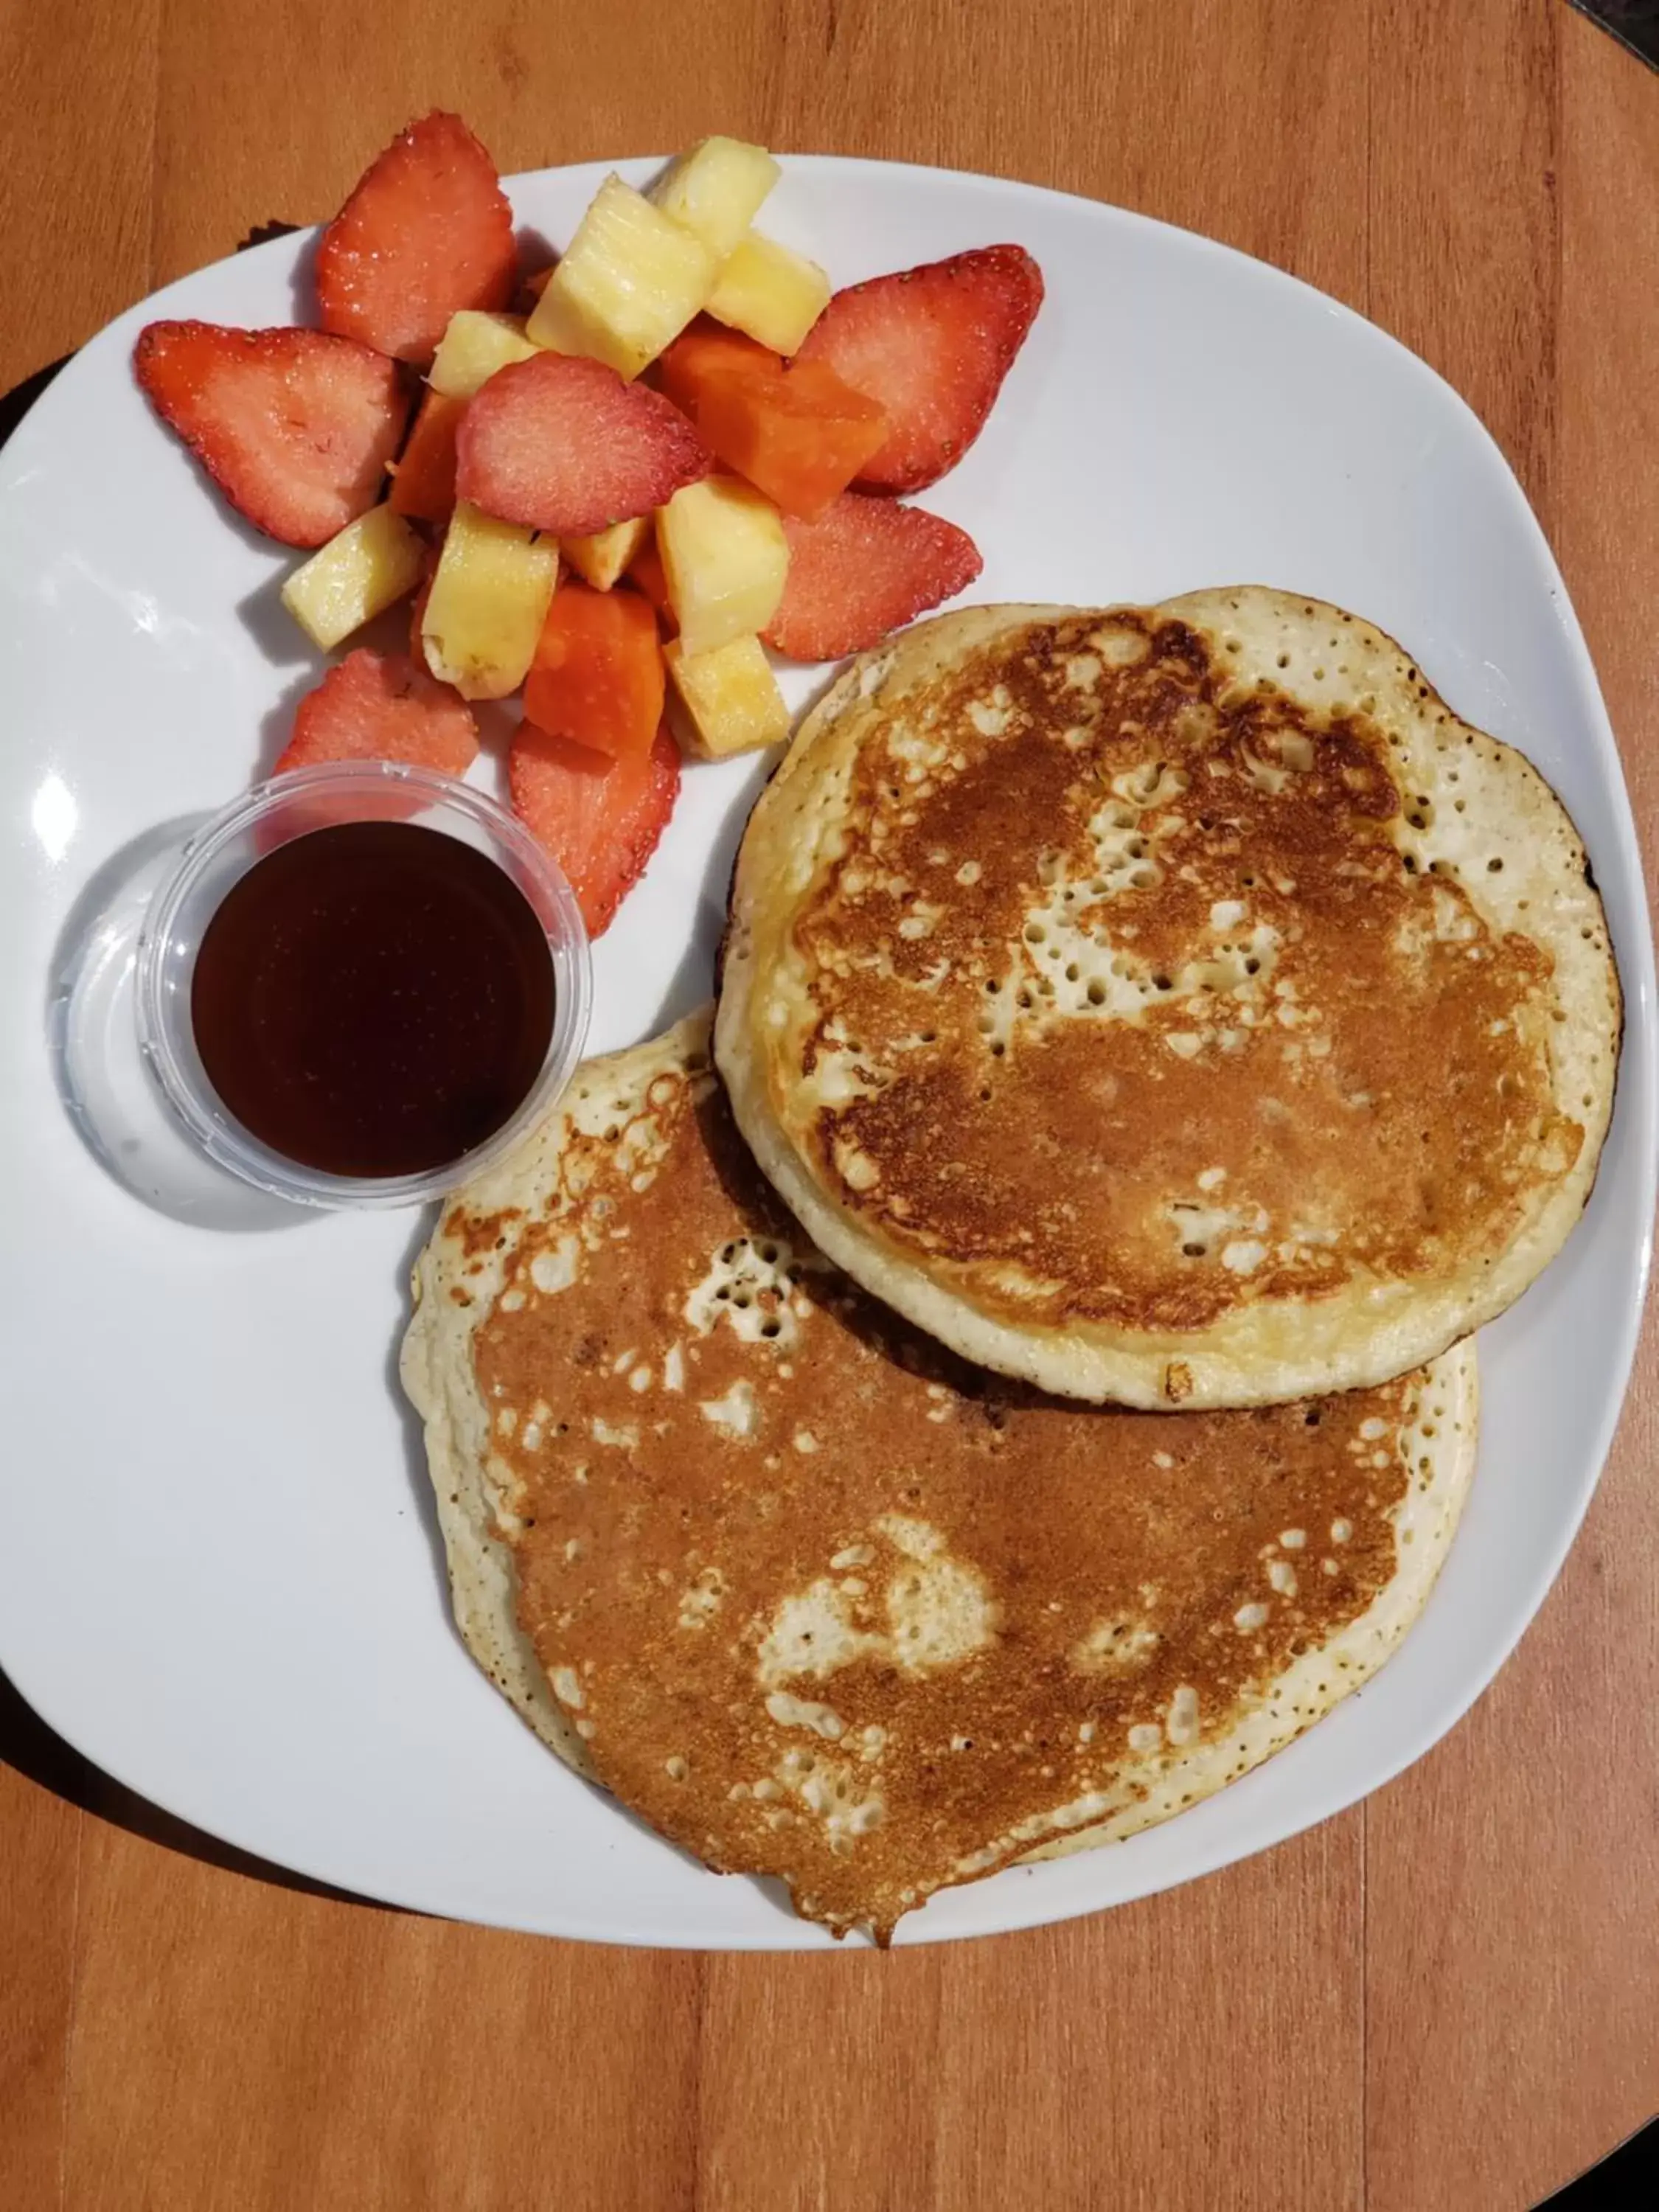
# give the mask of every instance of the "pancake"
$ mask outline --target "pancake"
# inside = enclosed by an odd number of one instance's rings
[[[1612,1104],[1621,1008],[1607,927],[1583,848],[1562,805],[1520,754],[1461,722],[1389,639],[1338,609],[1251,586],[1108,612],[988,607],[941,617],[855,662],[811,714],[748,825],[736,873],[715,1045],[739,1126],[766,1172],[821,1249],[869,1290],[963,1356],[1066,1395],[1145,1407],[1221,1407],[1373,1384],[1417,1366],[1510,1305],[1561,1247],[1588,1199]]]
[[[787,1216],[741,1144],[708,1060],[706,1015],[642,1048],[584,1068],[562,1104],[514,1158],[450,1203],[419,1264],[402,1374],[425,1426],[458,1625],[479,1663],[559,1755],[714,1869],[781,1877],[799,1911],[839,1932],[866,1925],[880,1939],[933,1892],[1028,1856],[1122,1838],[1206,1797],[1288,1742],[1379,1667],[1413,1620],[1444,1557],[1473,1466],[1475,1421],[1474,1355],[1460,1348],[1424,1375],[1304,1406],[1175,1419],[1060,1401],[966,1365],[830,1268]]]

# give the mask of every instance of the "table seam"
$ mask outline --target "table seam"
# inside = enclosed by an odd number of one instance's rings
[[[71,2088],[80,1992],[80,1936],[87,1814],[83,1808],[76,1808],[76,1838],[74,1850],[74,1875],[70,1897],[68,1955],[69,1989],[64,2033],[57,2197],[58,2212],[68,2212],[69,2144],[72,2107]]]

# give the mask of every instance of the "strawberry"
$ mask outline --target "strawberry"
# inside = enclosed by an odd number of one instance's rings
[[[478,750],[477,730],[471,711],[453,690],[437,682],[401,654],[384,655],[360,647],[328,672],[322,682],[299,702],[289,743],[276,763],[274,774],[328,761],[392,760],[463,777]]]
[[[979,574],[983,562],[971,538],[957,526],[921,508],[848,492],[811,522],[783,517],[790,562],[782,599],[764,635],[766,642],[798,660],[831,659],[875,645],[890,631],[962,590]]]
[[[549,735],[528,722],[521,724],[509,750],[509,781],[513,806],[532,833],[562,867],[578,900],[590,935],[596,938],[609,926],[623,896],[641,875],[670,817],[680,785],[680,750],[665,725],[644,754],[612,761],[566,738]]]
[[[488,153],[457,116],[436,112],[412,124],[371,165],[323,235],[316,258],[316,285],[324,329],[366,342],[387,355],[424,367],[429,363],[452,314],[463,308],[501,309],[513,296],[516,281],[512,213]]]
[[[457,432],[458,495],[502,520],[562,536],[588,536],[662,506],[681,487],[709,473],[713,459],[684,415],[660,394],[591,359],[545,352],[498,371],[471,401]]]
[[[234,507],[265,534],[297,547],[319,546],[375,503],[388,461],[397,451],[410,405],[394,363],[350,339],[295,327],[246,331],[186,320],[150,324],[141,332],[133,353],[137,378],[156,412],[181,436]]]
[[[890,418],[887,439],[864,466],[857,482],[863,489],[903,493],[921,489],[945,473],[976,439],[1043,299],[1043,281],[1036,262],[1021,246],[1002,245],[972,251],[912,270],[873,279],[835,294],[802,347],[800,359],[824,362],[852,388],[880,403]]]

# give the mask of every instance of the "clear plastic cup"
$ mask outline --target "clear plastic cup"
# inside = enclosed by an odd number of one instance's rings
[[[196,831],[153,896],[137,944],[135,998],[139,1048],[173,1112],[203,1154],[234,1176],[275,1198],[319,1208],[393,1207],[424,1204],[471,1179],[509,1152],[557,1099],[580,1059],[591,1013],[592,981],[588,941],[578,904],[562,872],[512,815],[484,793],[441,774],[392,763],[333,763],[293,771],[260,784]],[[384,1178],[333,1176],[294,1161],[254,1138],[221,1103],[198,1052],[191,1020],[191,985],[196,957],[209,922],[235,882],[269,852],[312,830],[355,821],[402,819],[460,838],[503,868],[529,902],[546,935],[553,965],[555,1007],[551,1036],[538,1078],[513,1115],[483,1143],[434,1170]]]

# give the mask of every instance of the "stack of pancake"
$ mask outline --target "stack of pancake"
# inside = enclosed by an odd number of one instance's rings
[[[750,818],[737,868],[717,1009],[632,1052],[592,1063],[519,1156],[453,1201],[419,1264],[403,1375],[425,1424],[459,1626],[476,1656],[554,1749],[714,1869],[782,1876],[803,1915],[878,1936],[940,1887],[1128,1834],[1210,1795],[1291,1740],[1382,1664],[1422,1606],[1450,1542],[1475,1460],[1474,1330],[1516,1299],[1564,1243],[1589,1193],[1611,1107],[1621,1015],[1605,922],[1583,851],[1559,802],[1520,755],[1460,722],[1392,641],[1332,606],[1243,587],[1137,610],[975,609],[920,625],[853,664],[808,718]]]

